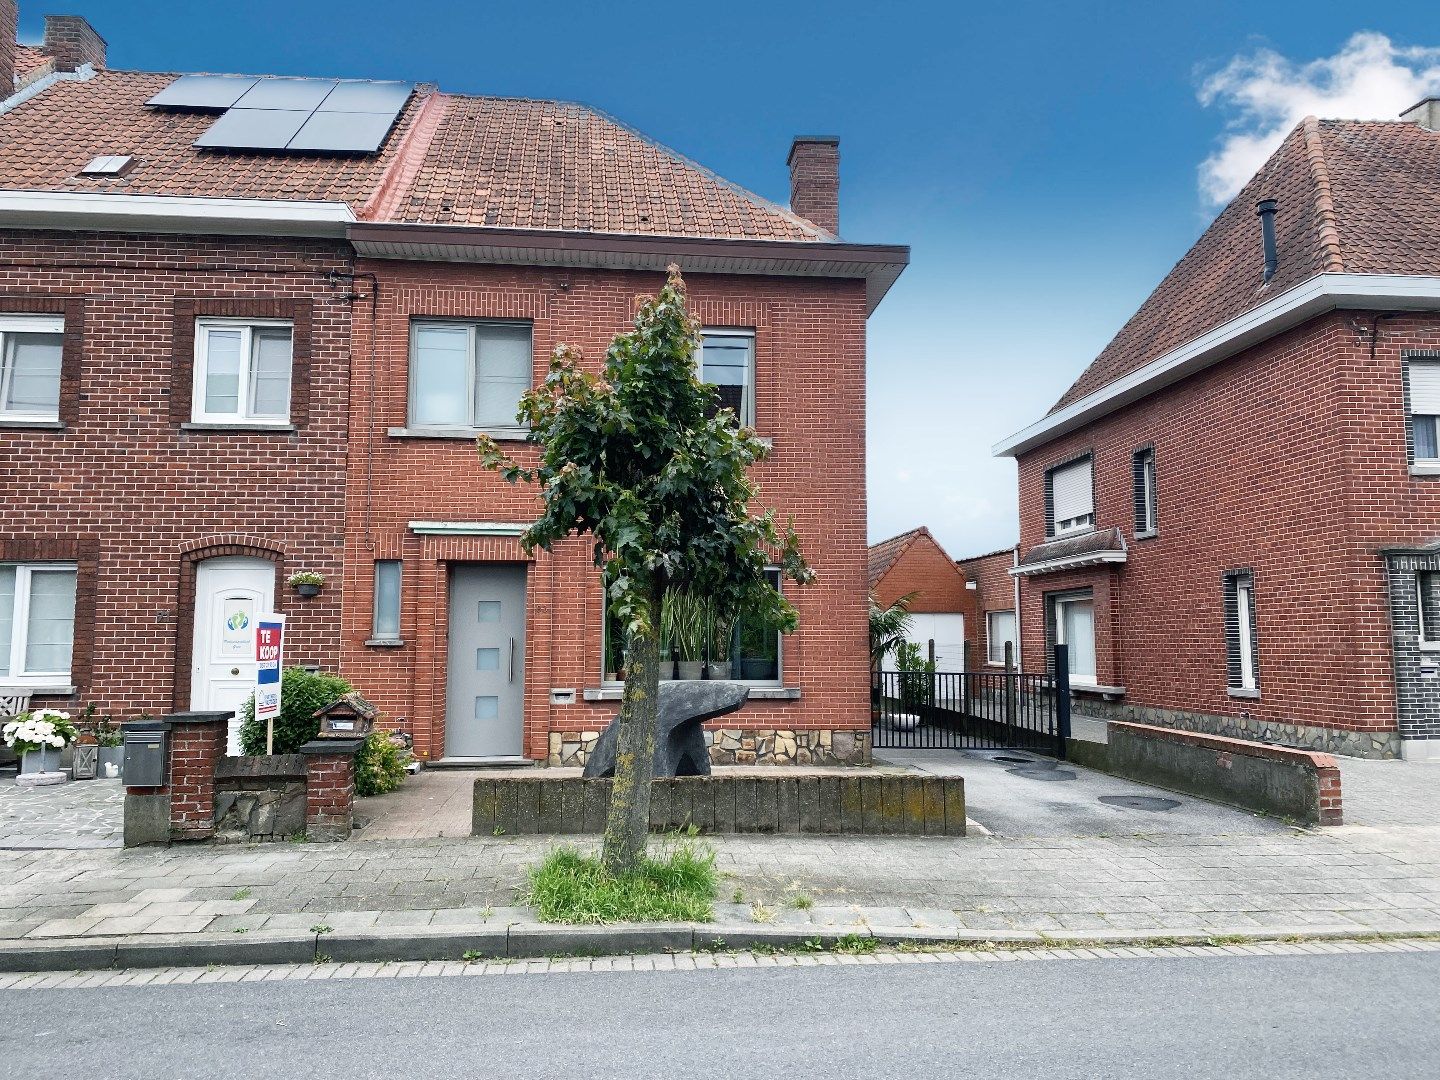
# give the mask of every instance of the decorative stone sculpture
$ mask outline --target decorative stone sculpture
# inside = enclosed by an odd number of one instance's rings
[[[654,766],[654,778],[664,778],[710,774],[710,761],[702,730],[705,721],[737,711],[747,699],[748,689],[744,684],[722,681],[666,681],[660,683]],[[618,730],[618,717],[604,729],[586,762],[584,776],[594,778],[614,776]]]

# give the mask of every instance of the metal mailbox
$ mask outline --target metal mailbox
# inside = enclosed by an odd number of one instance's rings
[[[166,783],[166,733],[165,729],[135,730],[127,728],[124,733],[124,774],[126,787],[163,787]]]

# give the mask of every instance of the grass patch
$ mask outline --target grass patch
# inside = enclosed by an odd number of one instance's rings
[[[685,841],[667,847],[655,858],[645,858],[633,874],[616,877],[605,871],[598,857],[586,856],[571,848],[557,848],[529,872],[530,888],[525,901],[535,907],[541,921],[586,924],[600,924],[619,921],[711,921],[718,877],[711,848]]]

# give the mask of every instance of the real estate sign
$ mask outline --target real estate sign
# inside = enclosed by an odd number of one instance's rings
[[[283,672],[283,647],[285,616],[278,614],[265,614],[255,617],[255,654],[256,670],[255,717],[266,725],[266,754],[273,754],[274,721],[280,715]]]

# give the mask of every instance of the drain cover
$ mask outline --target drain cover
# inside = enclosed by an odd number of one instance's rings
[[[1041,768],[1017,768],[1008,770],[1014,774],[1028,778],[1043,781],[1072,781],[1077,779],[1077,775],[1074,771],[1043,767]]]
[[[1105,804],[1127,808],[1155,812],[1161,812],[1171,810],[1181,805],[1180,801],[1166,798],[1141,796],[1102,796],[1097,800]]]
[[[1034,759],[1016,756],[1012,756],[1001,754],[995,754],[991,759],[995,761],[1028,765],[1033,764],[1037,764]]]

